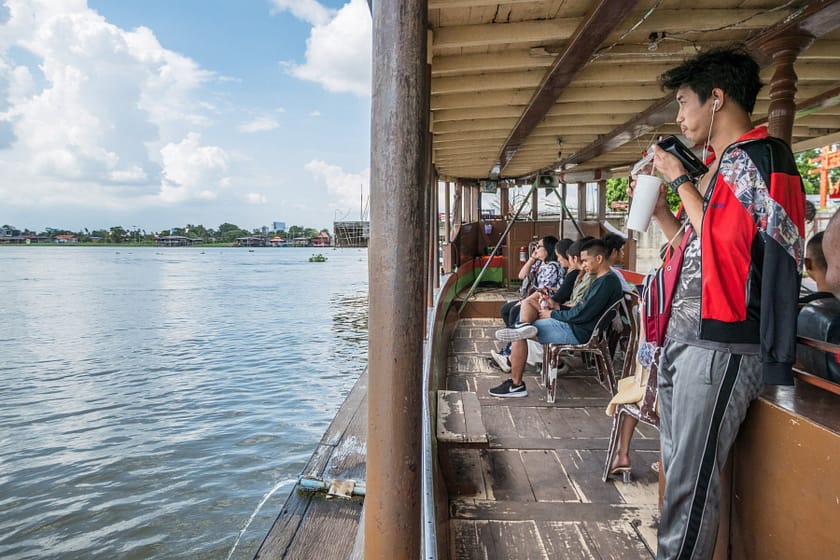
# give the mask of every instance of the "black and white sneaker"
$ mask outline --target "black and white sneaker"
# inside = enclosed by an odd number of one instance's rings
[[[513,328],[506,328],[497,330],[495,335],[498,340],[505,341],[512,341],[533,338],[537,333],[537,328],[533,325],[527,323]]]
[[[489,395],[496,397],[527,397],[528,395],[525,383],[524,382],[518,385],[514,385],[511,379],[508,379],[500,385],[489,390]]]
[[[495,363],[503,372],[507,373],[511,371],[511,366],[508,357],[505,355],[495,351],[490,352],[492,358]]]

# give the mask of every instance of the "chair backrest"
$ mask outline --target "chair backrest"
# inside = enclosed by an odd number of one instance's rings
[[[556,366],[558,362],[559,355],[565,349],[572,347],[580,350],[601,348],[601,350],[610,352],[609,356],[612,356],[610,345],[611,334],[613,333],[613,322],[617,315],[624,300],[618,300],[607,309],[598,320],[593,330],[591,337],[586,343],[578,344],[549,344],[549,357],[551,365]]]
[[[599,319],[594,328],[592,335],[588,344],[592,346],[603,343],[610,347],[611,353],[614,348],[611,343],[617,331],[616,324],[620,320],[621,314],[620,310],[624,300],[619,300],[608,308]]]
[[[639,343],[640,337],[640,296],[634,292],[624,291],[619,310],[624,326],[623,330],[620,334],[619,342],[623,342],[624,350],[624,358],[621,370],[618,374],[619,378],[623,378],[634,373],[635,358]]]

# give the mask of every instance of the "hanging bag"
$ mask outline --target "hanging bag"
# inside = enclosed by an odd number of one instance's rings
[[[677,286],[687,244],[690,237],[690,226],[687,226],[680,247],[674,248],[669,240],[664,262],[660,267],[645,278],[642,298],[644,314],[645,335],[646,341],[654,344],[657,348],[663,345],[670,316],[673,296]]]

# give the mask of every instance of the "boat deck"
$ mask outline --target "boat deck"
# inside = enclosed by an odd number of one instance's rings
[[[268,534],[255,555],[255,560],[308,560],[314,558],[330,559],[361,558],[363,543],[360,539],[359,528],[363,521],[363,499],[358,497],[332,499],[323,492],[304,491],[298,483],[289,496]],[[301,474],[323,480],[353,480],[363,484],[366,479],[366,446],[368,373],[366,369],[361,375],[325,433]]]
[[[657,430],[640,424],[632,444],[633,483],[612,480],[604,484],[601,478],[612,420],[604,412],[611,395],[581,363],[558,379],[558,398],[555,404],[547,404],[539,373],[529,365],[525,377],[529,394],[526,398],[502,399],[489,396],[487,390],[509,377],[488,363],[489,351],[495,347],[494,330],[503,326],[500,319],[459,319],[450,346],[445,390],[476,392],[489,443],[480,447],[454,444],[440,447],[441,463],[449,494],[451,558],[574,558],[589,559],[612,558],[654,558],[658,515],[658,475],[650,466],[658,460],[659,440]]]

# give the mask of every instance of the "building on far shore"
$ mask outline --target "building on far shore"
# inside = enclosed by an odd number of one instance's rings
[[[235,247],[262,247],[271,246],[271,244],[267,237],[259,236],[246,236],[242,237],[236,238],[232,245]]]
[[[190,238],[185,236],[169,235],[155,237],[155,242],[157,246],[174,247],[179,247],[190,246],[203,243],[203,240],[198,238]]]
[[[319,234],[311,238],[310,242],[311,246],[316,247],[329,247],[332,245],[330,235],[325,231],[321,231]]]

